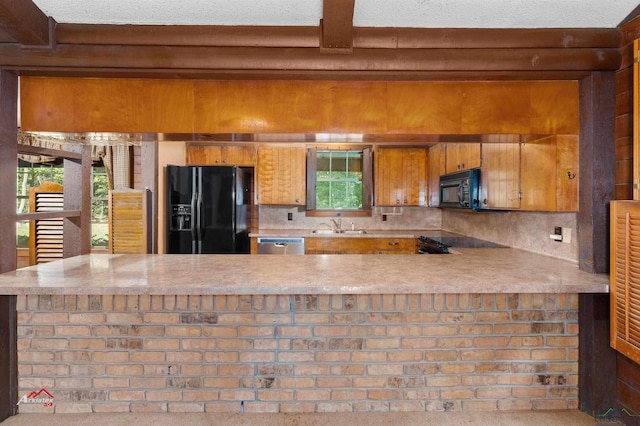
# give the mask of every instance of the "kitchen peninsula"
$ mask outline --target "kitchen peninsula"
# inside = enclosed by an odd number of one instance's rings
[[[568,262],[509,248],[505,249],[460,249],[458,254],[425,256],[411,255],[378,256],[352,255],[281,256],[209,255],[86,255],[0,274],[0,294],[17,297],[19,395],[45,388],[54,398],[54,407],[31,404],[20,405],[20,412],[174,412],[183,411],[272,412],[553,409],[578,408],[578,293],[608,293],[608,276],[583,272]]]

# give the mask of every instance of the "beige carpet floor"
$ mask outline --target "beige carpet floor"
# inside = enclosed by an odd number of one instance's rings
[[[473,412],[445,412],[349,413],[279,414],[229,414],[207,413],[126,413],[104,414],[97,413],[89,414],[21,414],[10,418],[0,423],[3,426],[116,426],[120,425],[135,426],[165,426],[188,425],[192,426],[209,425],[240,426],[338,426],[346,425],[352,426],[446,426],[474,425],[509,426],[581,426],[622,424],[603,419],[597,419],[578,411],[565,410],[555,411]]]

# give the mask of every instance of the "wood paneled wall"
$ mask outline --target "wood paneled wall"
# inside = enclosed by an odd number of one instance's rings
[[[27,131],[88,132],[92,131],[198,133],[270,133],[327,132],[377,134],[466,134],[489,133],[539,134],[577,134],[579,130],[578,83],[574,81],[430,82],[252,81],[204,81],[113,79],[90,79],[23,77],[21,81],[21,129]]]
[[[633,113],[633,40],[640,37],[640,17],[621,27],[623,38],[623,60],[621,68],[616,75],[616,200],[629,200],[633,198]],[[633,413],[640,414],[640,366],[622,355],[618,354],[617,371],[617,397],[619,408],[625,408]]]

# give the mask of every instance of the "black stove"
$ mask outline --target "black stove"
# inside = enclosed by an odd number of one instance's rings
[[[471,237],[459,235],[447,235],[443,236],[435,236],[431,237],[421,236],[417,238],[418,253],[423,254],[449,254],[449,248],[506,248],[506,246],[491,242]]]
[[[422,236],[417,238],[418,251],[419,254],[449,254],[448,246],[443,243],[428,237]]]

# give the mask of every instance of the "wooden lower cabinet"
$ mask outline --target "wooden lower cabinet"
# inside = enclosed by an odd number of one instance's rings
[[[415,239],[411,238],[395,238],[391,239],[383,238],[376,238],[375,243],[374,254],[415,254],[416,250],[416,243]]]
[[[415,238],[363,238],[333,237],[319,237],[315,238],[305,238],[305,254],[414,254],[416,250]]]

